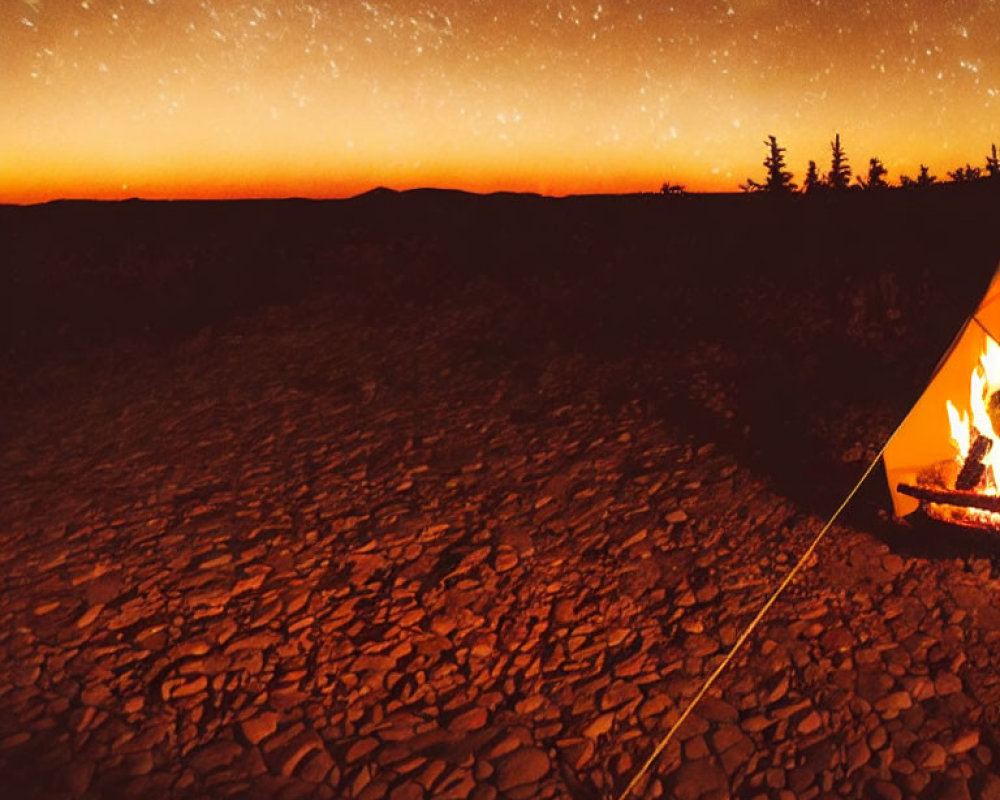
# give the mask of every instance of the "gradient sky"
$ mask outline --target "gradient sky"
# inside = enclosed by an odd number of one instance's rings
[[[347,196],[377,186],[524,190],[555,194],[602,191],[656,191],[665,180],[696,190],[733,190],[749,176],[763,179],[764,137],[773,133],[788,150],[789,164],[800,183],[808,158],[828,166],[830,138],[839,131],[855,173],[864,170],[871,155],[882,157],[893,181],[925,162],[939,175],[967,161],[981,165],[992,141],[1000,141],[1000,0],[505,0],[314,0],[0,0],[0,201],[29,202],[59,197],[158,197]]]

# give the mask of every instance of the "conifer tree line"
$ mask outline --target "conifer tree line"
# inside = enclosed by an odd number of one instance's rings
[[[855,176],[852,183],[852,169],[838,133],[830,143],[831,154],[828,168],[823,172],[814,160],[809,161],[801,192],[806,194],[854,189],[875,190],[893,188],[887,179],[888,171],[879,157],[870,157],[865,174]],[[788,194],[800,191],[787,167],[785,158],[786,148],[779,145],[775,136],[770,135],[763,143],[768,151],[763,163],[767,175],[763,183],[750,178],[739,187],[746,192],[765,192],[775,194]],[[1000,180],[1000,167],[997,145],[993,144],[983,167],[967,163],[946,174],[952,183],[968,183],[985,180]],[[921,164],[916,176],[900,175],[898,186],[902,188],[926,187],[942,181],[930,173],[926,165]]]

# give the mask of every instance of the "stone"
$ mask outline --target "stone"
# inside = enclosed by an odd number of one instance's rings
[[[480,707],[474,707],[463,712],[454,718],[448,726],[448,730],[455,733],[463,733],[480,729],[486,725],[488,718],[488,714],[487,709]]]
[[[894,576],[898,575],[903,571],[904,563],[903,559],[899,555],[892,553],[885,555],[882,559],[882,566],[885,571]]]
[[[879,800],[902,800],[903,796],[902,790],[895,784],[889,781],[883,780],[874,780],[871,784],[873,792]]]
[[[934,683],[935,692],[938,696],[945,697],[962,691],[963,686],[960,678],[952,673],[942,673],[935,678]]]
[[[535,747],[521,747],[497,760],[495,783],[500,792],[504,793],[513,788],[525,784],[535,783],[543,778],[549,772],[550,762],[545,752]]]
[[[713,749],[718,753],[722,753],[729,749],[746,738],[740,727],[735,724],[722,724],[717,730],[712,733],[711,739]]]
[[[724,793],[722,796],[728,795],[730,788],[728,778],[720,766],[710,758],[706,758],[695,761],[684,762],[675,772],[672,779],[673,785],[673,792],[669,795],[677,800],[698,800],[709,792]]]
[[[711,754],[704,736],[698,736],[692,737],[683,743],[683,755],[686,760],[693,761],[707,757]]]
[[[336,765],[334,760],[324,748],[320,746],[312,751],[304,760],[298,771],[298,775],[301,779],[314,784],[319,784],[326,780]]]
[[[347,764],[351,764],[365,757],[379,746],[379,739],[368,737],[355,741],[348,749],[345,758]]]
[[[97,619],[104,607],[103,603],[97,603],[90,606],[77,620],[75,625],[79,630],[90,626]]]
[[[673,706],[673,702],[669,696],[665,694],[655,694],[639,706],[638,711],[639,720],[644,720],[660,717],[665,711]]]
[[[586,726],[583,731],[583,735],[592,739],[595,739],[611,730],[615,716],[614,712],[609,712],[599,716]]]
[[[497,553],[494,562],[494,570],[499,573],[507,572],[517,566],[519,560],[516,552],[512,549],[503,548]]]
[[[477,783],[470,771],[464,768],[460,768],[444,779],[435,789],[434,796],[443,800],[466,800]]]
[[[253,745],[257,745],[270,736],[277,730],[279,715],[275,712],[262,712],[240,723],[240,728],[247,741]]]
[[[928,770],[938,770],[944,767],[947,756],[945,749],[939,744],[935,742],[920,741],[916,743],[912,749],[910,754],[912,759],[918,766]]]
[[[289,777],[294,774],[299,764],[312,752],[323,749],[323,743],[313,731],[308,730],[298,736],[284,748],[283,747],[275,760],[279,765],[278,772],[284,777]]]
[[[800,720],[797,726],[798,733],[805,735],[812,733],[821,728],[823,723],[821,715],[816,711],[812,711]]]
[[[955,755],[967,752],[977,747],[980,741],[980,732],[976,729],[967,729],[957,735],[948,749],[949,754]]]
[[[793,792],[795,797],[800,797],[809,787],[813,785],[816,776],[814,770],[807,766],[795,767],[790,771],[787,778],[788,788]]]
[[[847,775],[848,777],[860,768],[868,763],[871,757],[871,753],[865,741],[861,740],[848,748],[846,758]]]
[[[406,781],[393,788],[389,795],[389,800],[423,800],[425,793],[424,788],[418,783],[411,781]]]
[[[495,800],[497,797],[497,789],[492,785],[488,783],[481,783],[476,785],[469,796],[468,800]]]
[[[574,621],[576,617],[575,610],[575,602],[569,598],[560,598],[552,605],[552,621],[558,625],[563,625],[568,624]]]
[[[432,787],[444,772],[447,768],[447,763],[439,758],[430,761],[426,764],[417,776],[416,781],[428,791],[430,791]]]
[[[910,708],[913,704],[910,695],[905,691],[897,691],[881,698],[875,702],[875,708],[882,713],[884,718],[889,719],[896,717],[900,711]]]

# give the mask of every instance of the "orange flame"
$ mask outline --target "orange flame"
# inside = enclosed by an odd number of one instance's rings
[[[970,378],[970,390],[968,408],[961,411],[949,400],[946,404],[950,427],[951,440],[956,452],[955,463],[961,468],[968,456],[973,436],[973,428],[980,435],[990,438],[993,443],[989,453],[982,459],[986,469],[984,481],[976,490],[982,494],[998,495],[996,475],[1000,473],[1000,441],[989,412],[990,399],[1000,388],[1000,344],[987,336],[984,351]]]

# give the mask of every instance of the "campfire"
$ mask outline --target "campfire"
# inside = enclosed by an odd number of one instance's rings
[[[939,412],[947,415],[953,457],[930,465],[916,473],[915,483],[899,482],[896,487],[898,492],[918,500],[922,511],[930,518],[959,525],[1000,531],[1000,490],[997,485],[1000,474],[1000,442],[997,433],[1000,428],[1000,344],[986,335],[982,353],[971,374],[967,400],[959,400],[960,409],[950,398]]]

